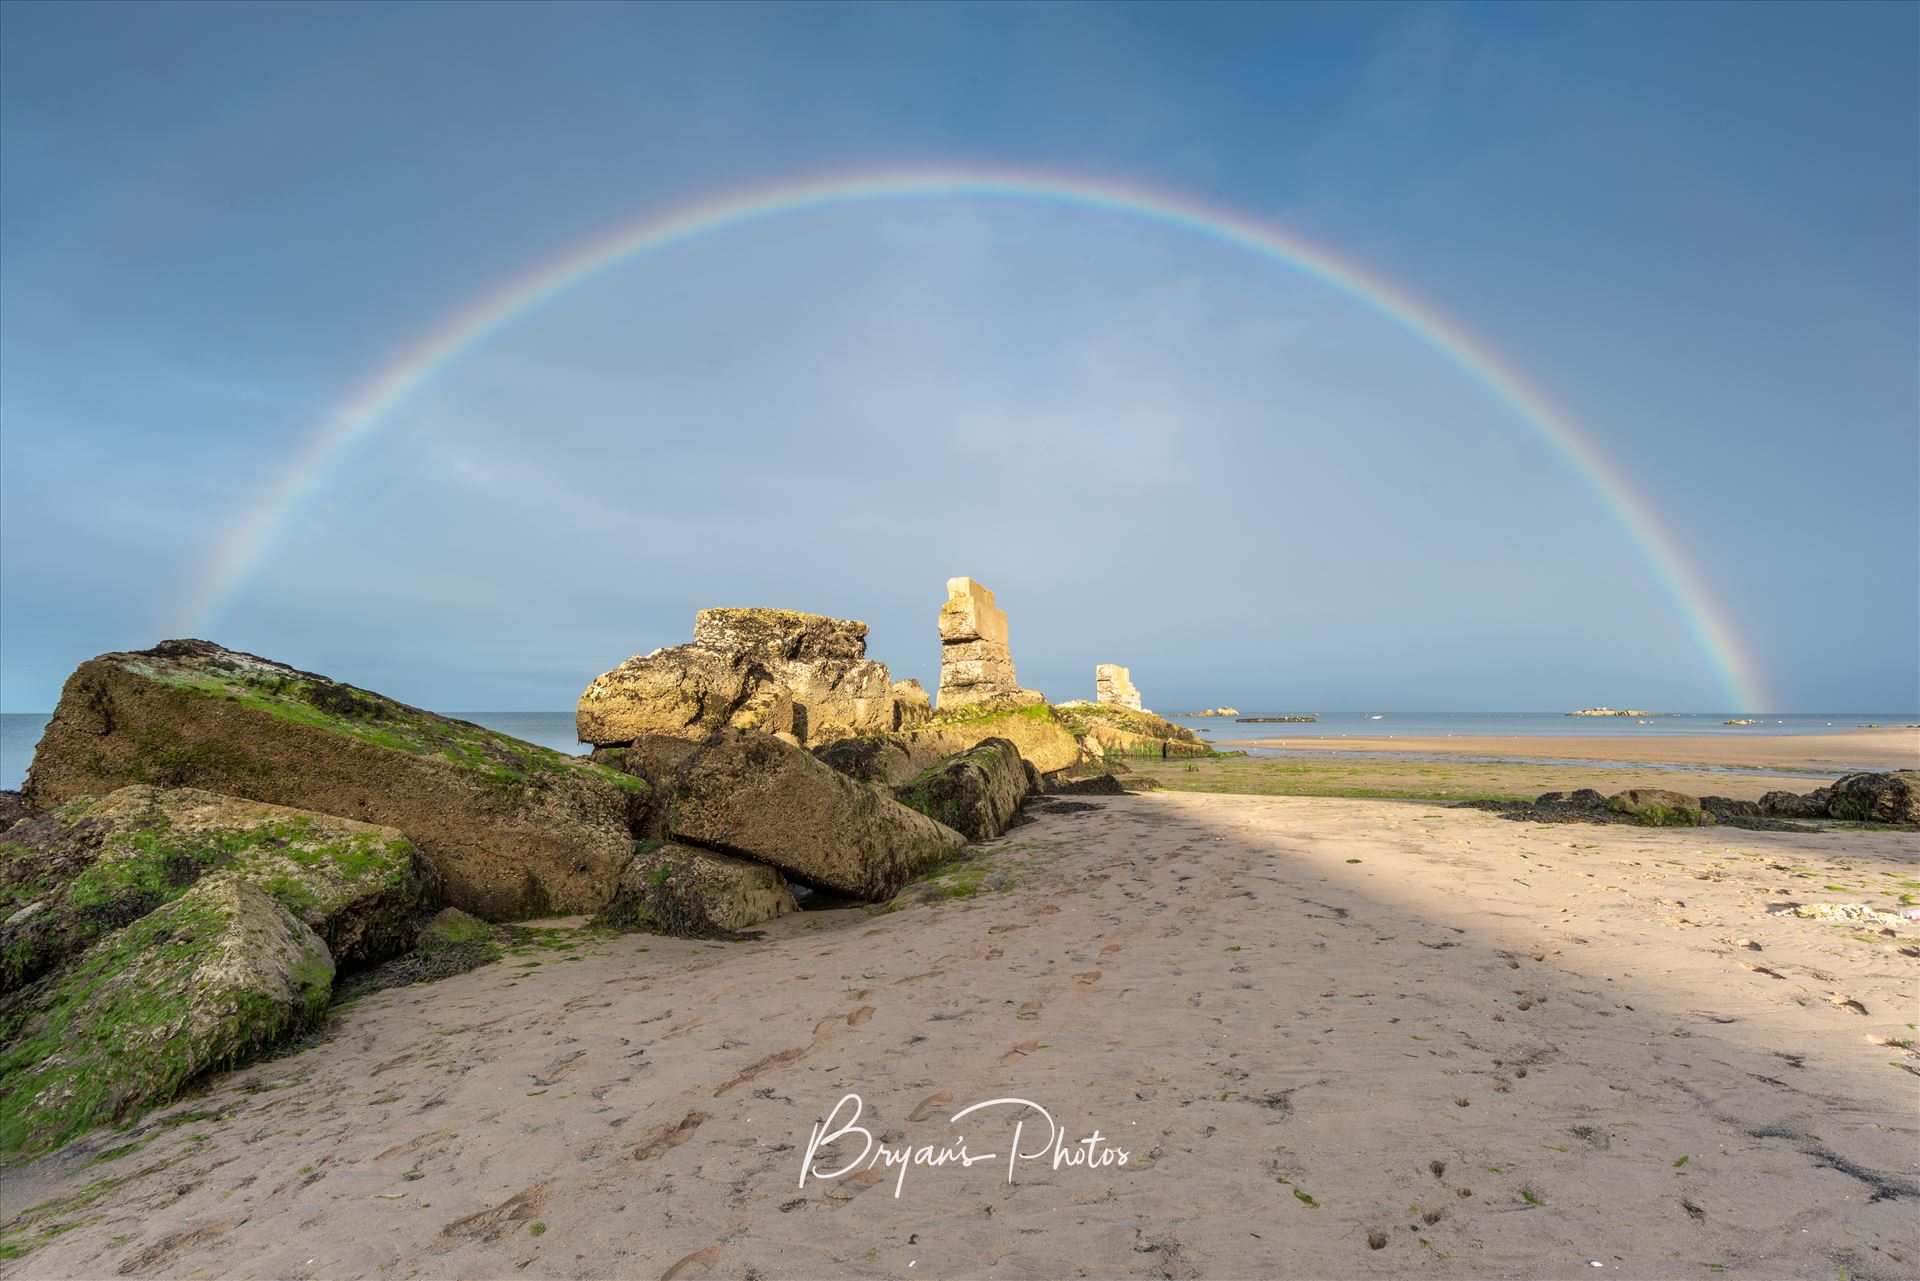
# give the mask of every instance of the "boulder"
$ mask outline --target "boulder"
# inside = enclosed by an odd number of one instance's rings
[[[1644,826],[1703,826],[1714,824],[1714,816],[1701,808],[1701,800],[1692,796],[1660,788],[1638,788],[1618,792],[1607,799],[1607,809],[1631,817]]]
[[[1866,822],[1911,824],[1920,823],[1920,771],[1898,771],[1886,773],[1862,773],[1845,776],[1834,783],[1829,790],[1826,812],[1832,818]]]
[[[600,909],[609,899],[633,852],[632,828],[645,817],[649,788],[635,777],[277,663],[199,641],[170,641],[146,652],[105,654],[84,664],[70,677],[39,745],[25,788],[26,803],[37,810],[132,783],[191,787],[399,828],[442,877],[449,902],[490,920]]]
[[[28,816],[29,811],[20,792],[11,790],[0,791],[0,833],[5,832],[17,822]]]
[[[1045,702],[1044,695],[1019,687],[1010,653],[1006,615],[995,606],[993,593],[969,577],[956,577],[947,581],[948,598],[939,615],[938,624],[942,642],[942,660],[938,707],[942,713],[978,705],[1017,706]]]
[[[81,960],[51,983],[33,990],[31,1003],[5,1018],[13,1033],[0,1055],[0,1153],[16,1157],[54,1146],[98,1124],[129,1118],[142,1109],[166,1102],[200,1073],[240,1060],[318,1018],[327,1008],[334,968],[322,939],[264,889],[232,875],[222,875],[202,882],[139,920],[101,939]]]
[[[1027,765],[1012,742],[999,738],[989,738],[962,754],[933,765],[894,790],[896,797],[904,804],[962,834],[971,842],[994,838],[1005,832],[1019,813],[1021,802],[1030,792]]]
[[[1535,801],[1535,805],[1548,806],[1560,806],[1590,809],[1606,809],[1608,799],[1593,788],[1581,788],[1570,792],[1552,791],[1541,794]]]
[[[1089,753],[1107,757],[1183,757],[1207,755],[1210,749],[1192,730],[1152,713],[1115,703],[1093,703],[1074,701],[1056,706],[1057,719],[1079,738]]]
[[[962,754],[991,738],[1007,739],[1039,773],[1050,774],[1078,763],[1084,754],[1081,741],[1050,706],[1043,703],[1006,708],[975,708],[952,714],[941,714],[913,729],[891,734],[871,735],[825,745],[815,751],[820,759],[849,776],[891,789],[905,784],[921,772],[946,759]]]
[[[1764,816],[1758,802],[1717,796],[1702,796],[1700,800],[1701,808],[1714,816],[1718,822],[1733,819],[1757,819]]]
[[[1758,803],[1761,813],[1768,817],[1786,819],[1815,819],[1827,817],[1831,788],[1823,787],[1805,795],[1782,790],[1765,793]]]
[[[670,806],[669,837],[770,864],[802,882],[872,901],[888,899],[916,872],[962,848],[966,838],[903,805],[877,789],[845,776],[805,751],[769,735],[726,728],[711,734],[688,762]]]
[[[907,710],[884,664],[865,659],[866,623],[778,609],[722,608],[703,610],[696,616],[693,642],[636,656],[596,678],[581,696],[576,717],[579,739],[597,746],[625,745],[647,734],[664,734],[697,741],[711,732],[729,726],[780,735],[802,745],[896,727]]]
[[[414,945],[413,913],[433,878],[409,841],[396,829],[188,789],[166,789],[133,785],[99,798],[82,798],[19,824],[3,838],[6,857],[0,903],[0,994],[38,977],[103,936],[178,898],[207,875],[230,874],[260,886],[319,935],[340,969],[365,967]]]
[[[614,900],[598,917],[600,923],[626,928],[646,927],[681,938],[732,938],[750,927],[799,909],[782,875],[771,866],[679,843],[667,842],[643,849],[630,864]]]
[[[1129,668],[1114,664],[1097,664],[1096,669],[1096,704],[1118,706],[1138,711],[1142,707],[1140,694],[1131,681]]]

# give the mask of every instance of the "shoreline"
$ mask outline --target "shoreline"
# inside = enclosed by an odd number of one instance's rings
[[[845,1276],[1124,1275],[1152,1268],[1181,1276],[1565,1275],[1600,1258],[1639,1278],[1712,1267],[1744,1275],[1831,1276],[1835,1261],[1903,1252],[1913,1133],[1906,924],[1888,933],[1768,911],[1780,895],[1894,904],[1888,865],[1920,873],[1920,839],[1910,833],[1779,834],[1510,823],[1490,814],[1367,801],[1155,794],[1094,799],[1016,829],[973,855],[996,874],[969,895],[907,895],[891,909],[796,913],[737,943],[569,931],[533,956],[339,1005],[314,1045],[225,1075],[126,1132],[103,1130],[7,1174],[4,1216],[34,1275],[735,1276],[760,1272]],[[983,1099],[1028,1098],[1052,1110],[1075,1144],[1094,1129],[1131,1154],[1127,1165],[914,1170],[874,1171],[798,1184],[810,1129],[854,1093],[875,1136],[1006,1152],[1007,1120],[952,1126],[951,1115]]]
[[[1712,735],[1635,738],[1614,735],[1516,736],[1283,736],[1212,743],[1218,749],[1254,749],[1300,753],[1329,752],[1408,755],[1467,756],[1518,761],[1585,761],[1766,771],[1784,770],[1824,773],[1876,770],[1920,769],[1920,729],[1902,726],[1798,735]]]

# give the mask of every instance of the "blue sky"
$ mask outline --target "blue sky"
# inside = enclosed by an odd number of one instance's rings
[[[780,218],[631,262],[553,300],[438,374],[325,477],[210,637],[446,710],[568,708],[589,678],[630,654],[685,639],[700,606],[761,603],[866,618],[876,658],[932,684],[944,579],[970,573],[999,592],[1023,680],[1059,698],[1091,695],[1095,662],[1126,662],[1153,706],[1230,702],[1243,708],[1909,710],[1920,706],[1918,13],[1913,5],[1076,6],[8,5],[0,52],[0,706],[43,711],[77,661],[161,639],[246,505],[361,383],[484,294],[614,228],[729,192],[829,173],[942,164],[1070,172],[1182,195],[1286,226],[1422,297],[1496,349],[1575,416],[1688,551],[1777,707],[1728,708],[1724,682],[1580,475],[1460,370],[1352,300],[1302,275],[1171,230],[1078,210],[971,199],[872,203]]]

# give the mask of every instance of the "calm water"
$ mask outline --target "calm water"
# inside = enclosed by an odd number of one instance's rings
[[[1825,733],[1869,724],[1898,725],[1920,721],[1917,713],[1838,713],[1769,715],[1750,728],[1725,727],[1729,714],[1697,713],[1658,717],[1641,726],[1631,718],[1576,718],[1557,713],[1388,713],[1322,713],[1313,724],[1237,724],[1233,718],[1177,719],[1178,723],[1206,731],[1207,741],[1224,744],[1256,738],[1367,736],[1437,736],[1602,735],[1626,738],[1732,733],[1799,734]],[[556,712],[468,712],[455,715],[521,739],[572,754],[586,750],[575,738],[573,711]],[[43,714],[0,714],[0,789],[20,788],[39,737],[49,717]],[[1288,714],[1247,711],[1249,715]]]

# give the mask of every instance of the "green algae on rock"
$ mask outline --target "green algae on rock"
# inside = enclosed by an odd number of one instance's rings
[[[0,994],[34,979],[102,936],[175,899],[207,875],[229,870],[267,891],[321,936],[337,964],[346,969],[372,964],[413,944],[412,914],[433,875],[398,829],[182,788],[170,789],[133,785],[99,798],[82,798],[17,824],[0,843]]]
[[[0,1014],[0,1032],[8,1041],[0,1056],[0,1159],[10,1160],[58,1145],[96,1125],[124,1120],[174,1097],[186,1084],[207,1071],[240,1061],[324,1013],[335,968],[321,938],[265,890],[228,872],[201,882],[170,902],[99,941],[80,961]]]
[[[24,792],[29,807],[42,809],[132,783],[195,787],[399,828],[443,877],[450,902],[489,919],[514,919],[555,911],[595,911],[607,902],[632,852],[632,828],[643,820],[651,792],[644,780],[319,676],[201,641],[169,641],[145,652],[106,654],[82,664],[69,679],[36,753]]]
[[[1005,739],[989,737],[966,752],[932,766],[895,789],[895,795],[903,804],[957,831],[973,843],[1003,834],[1014,820],[1030,788],[1026,767],[1015,744]]]

